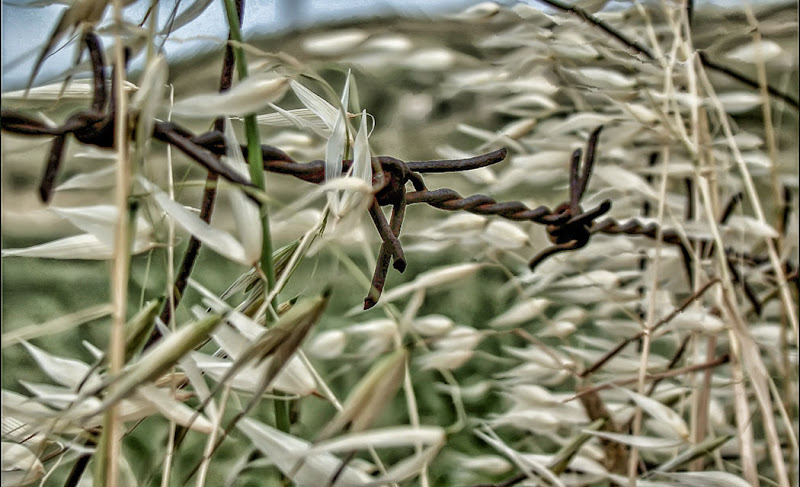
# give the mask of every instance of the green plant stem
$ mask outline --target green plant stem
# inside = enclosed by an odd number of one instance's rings
[[[245,127],[248,151],[248,159],[251,181],[255,186],[263,191],[266,189],[263,171],[263,161],[259,134],[255,114],[250,114],[245,117]],[[265,286],[265,296],[274,289],[276,281],[274,266],[272,260],[272,247],[268,206],[263,200],[260,205],[260,214],[262,222],[262,248],[260,266],[267,279],[267,286]],[[233,0],[224,0],[232,40],[237,42],[233,50],[236,61],[236,68],[240,82],[248,76],[247,64],[245,54],[241,47],[242,37],[235,5]],[[276,428],[287,433],[290,428],[290,419],[289,402],[277,398],[274,402],[275,422]],[[276,294],[270,303],[273,309],[277,311],[278,298]],[[267,319],[272,315],[268,312]]]
[[[252,182],[258,189],[265,190],[265,182],[263,172],[263,160],[256,118],[254,114],[250,114],[245,117],[245,127],[247,140],[249,169]],[[261,201],[261,212],[263,233],[261,263],[261,268],[267,278],[267,292],[273,289],[275,285],[275,274],[272,259],[272,246],[268,215],[268,205]],[[235,55],[237,72],[240,81],[248,76],[247,64],[245,54],[241,47],[242,37],[235,6],[233,0],[224,0],[232,40],[238,42],[233,50]],[[277,296],[271,304],[277,310]]]

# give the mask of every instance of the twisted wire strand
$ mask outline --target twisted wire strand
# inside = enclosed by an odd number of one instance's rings
[[[541,224],[558,226],[569,223],[582,218],[584,214],[580,214],[574,217],[550,210],[547,206],[542,206],[532,209],[523,203],[518,201],[506,202],[500,202],[487,195],[476,195],[464,197],[452,189],[445,188],[436,190],[411,192],[406,195],[408,204],[419,203],[425,203],[436,208],[452,211],[466,211],[481,215],[494,215],[516,221],[530,221]],[[656,240],[659,227],[656,223],[645,224],[636,219],[632,219],[622,223],[610,218],[606,218],[591,227],[591,233],[603,233],[611,235],[625,234],[634,236],[641,235]],[[679,234],[675,230],[665,229],[662,232],[662,240],[667,243],[678,245],[683,245]],[[608,204],[601,204],[596,212],[609,209]]]
[[[529,221],[550,226],[548,231],[552,234],[562,227],[580,221],[591,224],[590,233],[595,234],[643,236],[653,240],[659,239],[659,229],[661,241],[678,246],[687,256],[689,251],[679,232],[674,229],[661,228],[655,223],[644,223],[635,218],[622,222],[608,217],[598,222],[591,223],[594,216],[601,214],[610,209],[610,203],[604,202],[595,209],[571,217],[567,214],[551,210],[544,205],[533,209],[518,201],[506,202],[498,202],[490,196],[481,194],[465,197],[451,189],[444,189],[409,192],[406,196],[408,204],[424,203],[437,208],[449,211],[465,211],[483,216],[492,215],[515,221]],[[723,249],[730,267],[735,260],[744,261],[754,266],[764,263],[767,259],[762,256],[757,256],[731,248]],[[533,259],[532,267],[554,254],[566,250],[572,250],[578,248],[572,241],[547,248]],[[735,281],[742,283],[748,298],[753,304],[756,311],[760,310],[759,301],[737,273]],[[794,266],[786,262],[786,272],[790,275],[796,271]]]
[[[523,203],[517,201],[509,202],[498,202],[490,196],[481,194],[464,197],[452,189],[444,188],[443,189],[424,191],[415,191],[407,194],[407,204],[424,203],[437,208],[450,211],[457,211],[462,210],[481,215],[496,215],[510,220],[521,221],[531,221],[542,224],[551,225],[568,222],[569,217],[552,211],[547,206],[542,206],[532,209]]]
[[[634,236],[641,235],[654,240],[658,238],[659,225],[655,223],[649,223],[645,224],[634,218],[624,222],[619,222],[611,218],[606,218],[594,224],[591,230],[594,233],[602,233],[610,235],[618,235],[622,234]],[[666,243],[683,246],[683,243],[678,232],[672,229],[661,229],[661,239]]]
[[[449,211],[465,211],[483,216],[492,215],[515,221],[530,221],[541,224],[560,226],[582,218],[584,213],[572,218],[551,210],[546,205],[532,209],[520,201],[500,202],[489,196],[480,194],[466,197],[451,189],[444,188],[436,190],[408,192],[407,197],[407,204],[424,203],[437,208]],[[658,239],[659,225],[655,223],[644,223],[635,218],[622,222],[609,217],[593,224],[590,230],[592,234],[600,233],[612,235],[644,236],[653,240]],[[680,235],[675,229],[661,229],[661,240],[666,243],[685,247]],[[738,256],[757,263],[761,259],[727,248],[725,252],[734,258]],[[601,204],[598,209],[607,209],[606,205]]]
[[[407,194],[407,204],[424,203],[437,208],[449,211],[466,211],[481,215],[494,215],[515,221],[531,221],[538,224],[559,226],[570,223],[585,214],[575,216],[552,210],[545,205],[532,209],[519,201],[499,202],[490,196],[481,194],[465,197],[448,187],[443,189],[414,191]],[[153,137],[175,146],[195,161],[235,183],[247,185],[246,181],[242,180],[221,161],[217,160],[211,155],[225,153],[225,143],[221,133],[214,130],[196,135],[177,124],[166,122],[155,122]],[[80,142],[106,147],[109,143],[104,135],[107,130],[97,131],[97,124],[105,121],[109,115],[87,112],[76,114],[59,127],[50,127],[38,120],[13,110],[1,110],[2,130],[23,135],[47,135],[64,136],[72,132]],[[268,145],[262,145],[261,149],[264,160],[264,169],[271,172],[290,175],[311,183],[320,183],[324,178],[324,162],[317,160],[304,163],[298,162],[279,149]],[[502,161],[507,154],[504,148],[493,152],[462,160],[405,162],[410,176],[418,172],[456,172],[459,166],[464,170],[487,166]],[[639,235],[654,239],[658,238],[659,225],[652,223],[645,224],[634,218],[624,222],[619,222],[610,217],[591,224],[591,234],[602,233],[610,235]],[[664,242],[685,248],[679,233],[672,229],[663,229],[660,236]],[[726,252],[733,258],[739,257],[758,264],[762,259],[726,248]],[[43,179],[53,181],[57,167],[54,163]],[[387,156],[379,156],[374,158],[381,165],[389,160],[403,162]],[[348,170],[353,161],[343,160],[343,173]],[[246,146],[241,146],[242,151],[246,157]],[[50,159],[59,151],[55,147]]]

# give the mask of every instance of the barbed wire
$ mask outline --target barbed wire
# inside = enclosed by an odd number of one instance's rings
[[[579,205],[592,173],[598,141],[603,127],[599,126],[590,134],[585,150],[577,149],[572,153],[569,175],[569,199],[552,210],[544,205],[532,209],[520,201],[500,202],[490,196],[479,194],[465,197],[450,188],[428,190],[421,174],[465,171],[497,164],[507,157],[507,149],[501,149],[464,159],[456,159],[406,162],[390,156],[373,157],[375,192],[368,211],[382,241],[370,289],[364,303],[365,310],[378,303],[391,261],[400,273],[407,267],[399,237],[407,204],[423,203],[448,211],[463,211],[544,225],[553,245],[541,251],[530,260],[529,267],[533,271],[546,259],[558,253],[578,249],[587,245],[594,234],[641,236],[678,246],[682,253],[688,273],[690,256],[686,238],[675,230],[662,228],[656,223],[643,223],[634,218],[623,223],[609,217],[594,222],[611,209],[612,201],[606,200],[586,211]],[[114,120],[114,94],[118,88],[112,82],[110,97],[105,88],[103,56],[99,38],[90,31],[84,37],[93,70],[93,95],[90,109],[72,114],[61,126],[52,126],[17,110],[1,110],[2,131],[29,136],[55,136],[39,188],[40,197],[46,204],[51,198],[68,137],[71,133],[80,143],[109,148],[113,146]],[[237,185],[252,187],[249,182],[220,158],[226,151],[226,143],[220,122],[209,132],[197,134],[173,122],[154,121],[152,137],[178,149],[208,171],[210,183],[219,176]],[[299,163],[281,149],[268,145],[260,145],[266,171],[289,175],[311,183],[319,184],[325,181],[325,162],[321,160]],[[186,271],[183,267],[176,285],[176,298],[168,305],[174,309],[178,304],[191,268]],[[738,272],[733,272],[734,280],[743,283],[746,295],[760,312],[760,302]],[[214,196],[205,194],[202,216],[209,219]],[[230,86],[230,76],[223,73],[220,86],[224,90]],[[388,222],[380,206],[392,206],[392,213]],[[352,160],[342,160],[342,174],[348,173]],[[727,218],[739,195],[726,208],[723,218]],[[406,185],[411,182],[415,190],[407,193]],[[166,307],[162,317],[168,319],[171,314]],[[240,144],[240,150],[247,157],[247,147]],[[703,246],[713,250],[713,245],[708,241]]]

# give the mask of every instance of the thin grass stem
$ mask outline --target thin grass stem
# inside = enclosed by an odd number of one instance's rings
[[[124,364],[125,348],[125,331],[130,251],[129,197],[131,181],[131,169],[128,151],[127,95],[124,87],[125,75],[125,49],[121,36],[116,31],[114,42],[115,59],[114,82],[117,88],[114,94],[116,106],[114,125],[114,143],[117,153],[116,197],[115,201],[119,217],[116,223],[111,280],[112,303],[114,307],[112,315],[111,335],[108,354],[111,375],[115,375],[121,372]],[[98,459],[98,465],[103,464],[98,470],[97,482],[108,487],[116,487],[118,483],[121,450],[122,424],[119,417],[119,406],[113,403],[105,413],[105,427],[103,431],[102,447],[102,457]],[[122,0],[115,0],[113,4],[113,14],[114,24],[119,29],[123,25]]]
[[[708,93],[719,119],[723,131],[740,172],[745,186],[745,192],[759,222],[765,225],[767,224],[764,212],[750,172],[734,139],[734,135],[727,115],[715,92],[713,87],[706,73],[702,68],[697,68],[700,78]],[[769,259],[775,273],[781,298],[794,335],[795,340],[800,339],[800,335],[796,304],[789,292],[789,288],[778,253],[773,240],[765,237],[764,242],[767,248]],[[722,245],[719,240],[716,245]],[[727,273],[727,269],[722,271]]]
[[[175,289],[172,284],[175,278],[174,273],[175,243],[175,222],[171,217],[167,222],[167,241],[166,254],[167,264],[166,268],[167,298],[165,306],[169,311],[170,321],[163,324],[174,331],[175,319]],[[175,422],[171,420],[165,458],[162,471],[161,487],[168,487],[172,469],[172,461],[175,456],[177,446],[175,440],[177,426]],[[166,153],[167,190],[170,199],[174,201],[175,197],[175,190],[173,168],[172,147],[167,144]],[[169,109],[166,121],[172,121],[172,109],[174,105],[174,86],[170,83],[169,90]],[[176,390],[173,383],[172,391]]]
[[[245,127],[248,151],[247,155],[252,183],[257,188],[265,191],[265,185],[262,154],[258,127],[255,114],[250,114],[245,117]],[[269,221],[269,211],[267,202],[263,201],[260,204],[260,212],[262,228],[262,246],[260,264],[261,269],[266,277],[265,296],[275,288],[275,272],[272,260],[272,245]],[[243,42],[241,31],[238,20],[237,10],[233,0],[225,0],[225,7],[232,40],[238,43]],[[288,401],[280,400],[274,400],[276,428],[288,432],[290,427],[290,414]],[[240,82],[249,76],[245,52],[239,44],[233,48],[236,61],[236,67]],[[278,298],[276,294],[269,302],[273,309],[277,310]]]

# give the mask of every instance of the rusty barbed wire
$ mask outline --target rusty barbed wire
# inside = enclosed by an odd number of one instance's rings
[[[506,158],[508,150],[502,149],[463,159],[406,162],[390,156],[372,157],[373,166],[378,169],[373,176],[374,196],[367,210],[382,240],[370,289],[364,301],[364,309],[372,308],[381,296],[390,262],[400,273],[406,269],[405,256],[399,238],[407,204],[423,203],[448,211],[465,211],[481,215],[492,215],[516,221],[527,221],[544,225],[553,245],[541,251],[531,259],[529,266],[532,272],[546,259],[557,253],[578,249],[587,245],[594,234],[641,236],[679,246],[688,269],[691,255],[687,245],[690,241],[675,230],[662,228],[655,223],[643,223],[635,218],[622,222],[609,217],[596,221],[611,209],[612,201],[606,200],[586,211],[579,205],[591,176],[600,135],[603,127],[599,126],[590,134],[585,150],[577,149],[572,153],[569,172],[569,199],[552,210],[546,206],[531,208],[519,201],[499,202],[490,196],[479,194],[465,197],[450,188],[428,190],[421,174],[456,172],[486,167],[500,162]],[[0,117],[3,131],[28,136],[42,135],[55,136],[40,187],[40,197],[45,204],[51,197],[67,138],[70,133],[81,143],[109,148],[113,146],[114,100],[105,90],[103,58],[99,38],[89,31],[84,37],[92,65],[94,91],[90,109],[69,116],[63,125],[54,127],[18,111],[2,110]],[[219,122],[211,131],[196,134],[175,123],[156,120],[153,126],[152,137],[177,148],[208,171],[210,180],[223,177],[236,185],[253,186],[222,160],[226,150],[226,142]],[[265,171],[289,175],[311,183],[320,184],[325,181],[325,162],[321,160],[300,163],[278,148],[268,145],[261,145]],[[736,281],[743,283],[745,293],[759,312],[759,300],[736,271],[729,257],[729,266]],[[740,198],[735,196],[722,215],[723,222]],[[342,174],[347,173],[352,165],[352,160],[342,160]],[[392,206],[392,212],[388,221],[381,210],[381,206]],[[710,253],[713,249],[711,242],[704,242],[702,247]],[[205,194],[203,209],[213,206],[213,200],[207,205]],[[415,190],[407,193],[406,185],[410,182]],[[247,157],[247,146],[240,145],[240,150]],[[181,288],[172,306],[178,306]],[[118,89],[112,83],[112,94]],[[221,88],[225,88],[224,73]]]
[[[383,242],[365,307],[369,308],[376,303],[383,288],[389,261],[393,259],[396,270],[403,272],[406,268],[402,247],[398,239],[405,212],[405,183],[411,181],[419,191],[426,189],[419,172],[449,172],[473,169],[501,162],[507,155],[506,149],[502,149],[467,159],[407,162],[388,156],[373,157],[373,163],[380,169],[372,179],[376,190],[369,208],[370,215]],[[93,91],[90,109],[72,114],[61,126],[54,126],[15,110],[0,110],[0,124],[5,132],[31,136],[55,136],[39,187],[40,198],[45,204],[50,201],[69,134],[82,143],[110,149],[114,144],[115,105],[113,95],[118,88],[112,84],[111,97],[105,89],[104,62],[99,36],[89,31],[82,38],[90,57],[93,77]],[[226,142],[219,123],[210,132],[195,134],[175,123],[155,120],[152,137],[175,147],[208,171],[210,180],[222,177],[235,184],[251,187],[250,183],[224,162],[220,156],[225,154]],[[320,160],[300,164],[280,149],[267,145],[261,146],[265,170],[294,176],[306,181],[319,184],[325,180],[325,162]],[[194,260],[190,258],[188,266],[183,266],[175,284],[176,298],[165,306],[162,316],[168,319],[172,315],[167,306],[177,306],[183,290],[181,284],[189,274]],[[205,192],[202,216],[209,217],[213,206],[213,193]],[[387,221],[379,207],[388,205],[393,207],[391,223]],[[229,68],[224,68],[220,87],[225,90],[229,84]],[[343,174],[349,171],[353,161],[345,160],[342,165]],[[247,146],[239,145],[243,155],[247,157]],[[186,255],[196,255],[199,245]],[[155,333],[149,345],[159,338]],[[136,137],[135,129],[131,129],[131,136]],[[226,67],[232,64],[226,59]]]

